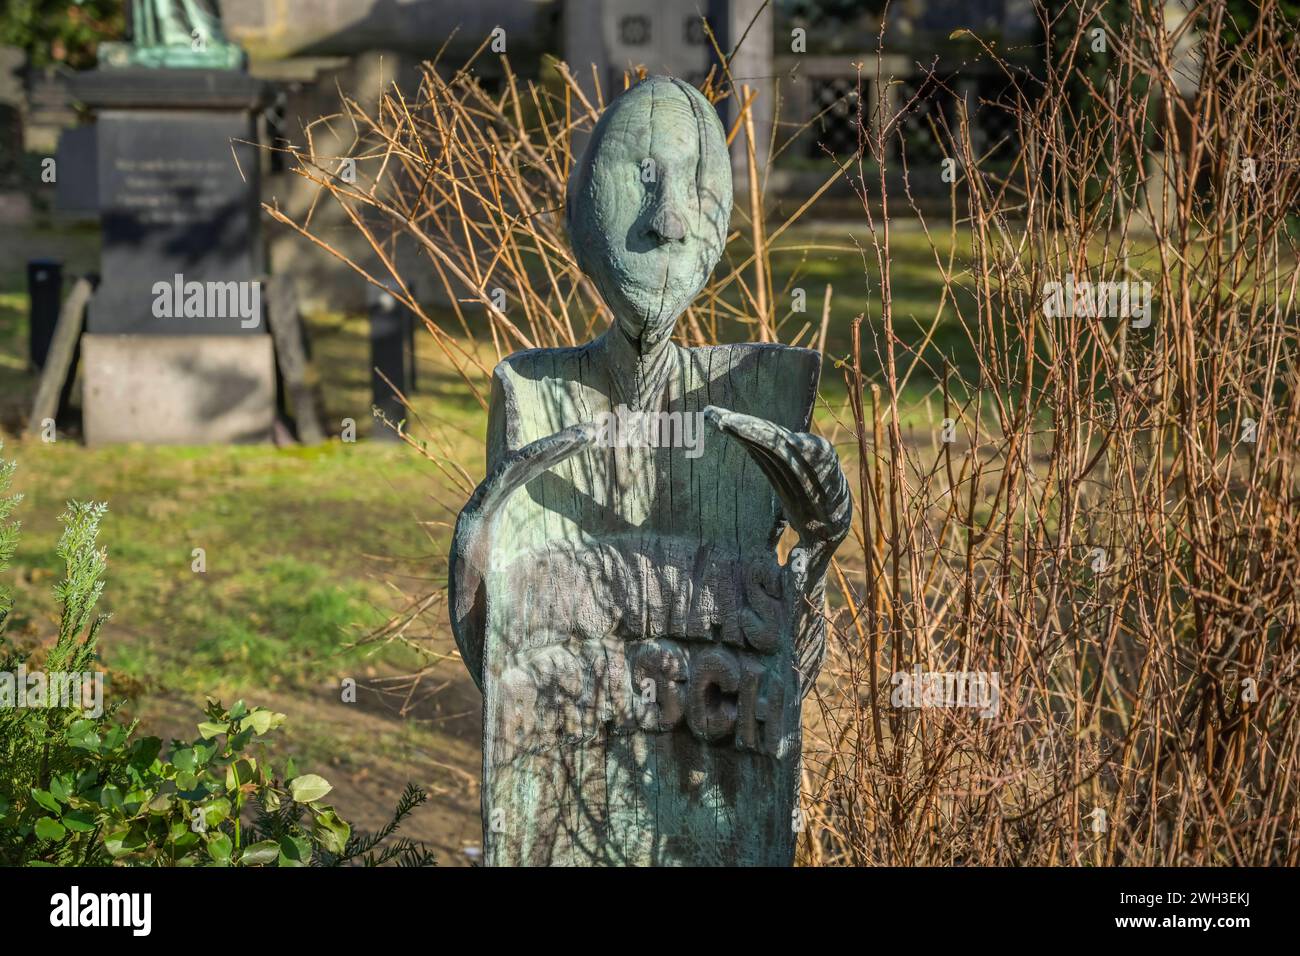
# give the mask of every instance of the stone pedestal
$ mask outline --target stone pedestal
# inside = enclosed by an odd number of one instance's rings
[[[264,84],[238,71],[161,69],[104,69],[81,75],[73,83],[73,94],[96,114],[97,190],[102,232],[101,283],[88,310],[86,331],[96,344],[84,350],[86,441],[217,442],[265,437],[274,412],[274,366],[259,282],[266,269],[260,229],[259,176],[256,117],[265,97]],[[109,376],[125,374],[129,380],[114,384]]]
[[[107,335],[91,333],[82,339],[84,427],[88,445],[141,441],[151,444],[204,444],[270,441],[274,421],[275,365],[270,335],[191,335],[185,336]]]

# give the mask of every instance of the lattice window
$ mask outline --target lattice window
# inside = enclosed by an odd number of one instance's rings
[[[906,78],[901,82],[895,108],[908,107],[900,123],[901,138],[909,167],[937,166],[944,157],[954,155],[954,148],[951,141],[956,132],[956,108],[951,91],[929,76]],[[895,150],[899,148],[898,139],[894,140]]]
[[[1019,131],[1012,111],[1016,104],[1015,91],[1010,81],[1003,76],[982,76],[977,81],[979,104],[972,116],[972,125],[978,132],[976,143],[979,155],[987,152],[991,162],[1006,162],[1020,149]]]
[[[810,127],[812,134],[808,142],[809,157],[822,158],[828,150],[837,157],[852,152],[858,147],[858,120],[859,92],[858,81],[855,77],[812,78],[812,114],[819,117]]]

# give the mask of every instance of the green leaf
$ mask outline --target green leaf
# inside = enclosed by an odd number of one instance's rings
[[[241,730],[251,729],[256,735],[264,735],[271,729],[273,714],[269,711],[258,709],[242,719],[240,723]]]
[[[126,794],[123,800],[124,805],[123,809],[128,813],[133,815],[139,812],[141,807],[148,803],[154,796],[154,792],[141,788],[137,787]]]
[[[105,848],[109,854],[115,858],[121,857],[131,850],[128,845],[132,832],[130,826],[123,826],[109,831],[104,838]]]
[[[334,809],[326,806],[316,815],[313,830],[313,835],[320,846],[328,852],[338,855],[342,853],[351,835],[351,826],[338,817]]]
[[[223,833],[215,832],[209,834],[207,838],[207,850],[210,857],[217,863],[227,863],[231,860],[232,844],[230,837]]]
[[[69,798],[68,792],[62,780],[58,777],[53,777],[50,782],[49,790],[52,796],[61,803],[66,803]]]
[[[149,802],[147,808],[151,814],[164,815],[171,809],[172,803],[172,797],[170,794],[160,793]]]
[[[279,842],[279,855],[277,859],[278,865],[282,867],[296,867],[307,866],[310,862],[312,855],[310,844],[304,838],[292,836],[283,836]]]
[[[31,793],[38,804],[56,814],[61,813],[62,809],[59,803],[52,794],[48,791],[32,788]]]
[[[66,836],[67,830],[59,821],[49,817],[41,817],[35,824],[34,831],[40,839],[51,841],[57,841]]]
[[[205,739],[211,739],[228,731],[228,723],[206,722],[197,724],[200,735]]]
[[[256,760],[252,758],[242,758],[228,766],[225,780],[225,784],[228,791],[233,791],[242,785],[254,780],[256,776]]]
[[[203,818],[206,825],[211,828],[216,826],[230,817],[232,806],[231,802],[222,796],[211,801],[203,807]]]
[[[120,748],[127,738],[128,734],[128,729],[120,725],[115,727],[105,735],[103,746],[106,751],[114,751]]]
[[[274,840],[266,840],[251,845],[244,850],[239,859],[240,864],[246,866],[263,866],[275,863],[280,853],[280,846]]]
[[[124,801],[120,789],[114,784],[108,783],[101,788],[98,801],[101,807],[107,810],[120,810],[124,809]]]
[[[178,751],[173,754],[171,760],[173,766],[178,770],[184,773],[193,773],[197,765],[197,756],[193,748],[186,748]]]
[[[157,757],[161,750],[162,742],[159,737],[147,737],[139,739],[133,743],[130,749],[130,759],[133,766],[139,769],[143,769],[149,767]]]
[[[315,774],[306,774],[289,781],[289,786],[293,799],[300,803],[311,803],[322,798],[332,790],[332,786],[321,777]]]
[[[81,810],[74,810],[65,814],[62,819],[67,828],[75,832],[89,832],[94,830],[96,825],[95,817],[88,812]]]
[[[67,743],[73,747],[91,752],[96,752],[100,749],[101,741],[94,728],[94,722],[87,720],[78,720],[71,725],[66,736]]]

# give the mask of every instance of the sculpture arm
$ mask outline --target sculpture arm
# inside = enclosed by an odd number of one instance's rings
[[[852,502],[848,484],[833,446],[820,436],[790,430],[764,419],[710,406],[705,409],[705,421],[739,441],[767,478],[780,500],[785,515],[800,538],[785,567],[794,595],[795,666],[799,670],[801,695],[806,695],[815,682],[824,657],[826,630],[824,612],[825,577],[834,551],[851,528]]]
[[[585,422],[537,440],[515,451],[505,451],[495,463],[489,454],[489,474],[476,489],[458,517],[453,535],[448,574],[448,600],[453,634],[462,658],[479,688],[483,689],[483,656],[486,620],[486,590],[485,577],[490,550],[493,521],[509,495],[542,473],[591,445],[596,439],[596,426]]]

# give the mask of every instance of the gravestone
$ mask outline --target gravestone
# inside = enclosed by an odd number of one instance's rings
[[[66,128],[59,134],[56,153],[56,169],[58,173],[55,188],[54,210],[62,219],[94,221],[99,215],[98,190],[97,142],[94,123]]]
[[[255,118],[266,97],[263,83],[235,70],[143,68],[99,69],[75,77],[72,93],[95,114],[97,198],[101,225],[101,284],[87,312],[87,339],[114,338],[85,348],[86,375],[103,386],[87,390],[87,400],[103,403],[96,409],[86,408],[87,440],[186,443],[269,439],[274,417],[274,379],[274,360],[263,315],[261,278],[266,271],[261,237],[258,187],[260,159]],[[227,422],[220,401],[235,393],[246,396]],[[131,391],[108,386],[108,376],[127,375],[135,384]]]
[[[817,352],[767,343],[685,349],[670,339],[678,317],[701,290],[725,245],[733,197],[725,134],[712,106],[689,83],[654,76],[618,97],[601,117],[570,183],[566,212],[574,253],[616,317],[610,329],[584,346],[516,352],[494,370],[487,443],[487,475],[458,518],[450,557],[449,592],[452,626],[462,657],[484,695],[483,788],[484,860],[490,865],[790,865],[798,833],[802,701],[815,681],[825,648],[824,579],[834,549],[850,527],[851,498],[834,449],[808,431],[821,365]],[[775,545],[787,520],[800,538],[785,564],[779,563]]]
[[[155,285],[183,276],[182,283],[196,282],[206,284],[255,281],[264,271],[259,212],[259,151],[253,114],[263,102],[264,85],[248,75],[230,71],[143,69],[99,70],[76,77],[73,93],[96,113],[97,190],[102,230],[101,273],[104,281],[89,309],[88,328],[93,333],[196,334],[265,334],[260,324],[249,326],[236,316],[186,315],[183,288],[181,315],[154,315]]]

